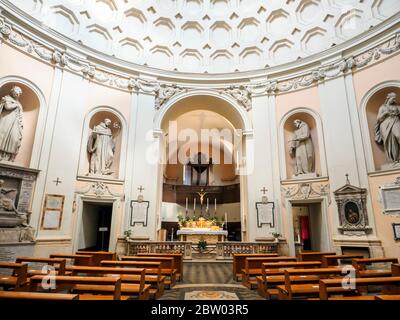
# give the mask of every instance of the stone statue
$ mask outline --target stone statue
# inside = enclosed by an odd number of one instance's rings
[[[377,120],[375,127],[375,140],[378,144],[382,144],[386,155],[389,160],[392,164],[399,164],[400,158],[400,107],[396,101],[397,94],[392,92],[388,94],[384,103],[379,109],[378,113]]]
[[[14,227],[23,225],[25,220],[23,216],[19,214],[15,206],[14,200],[16,195],[19,192],[15,189],[3,187],[5,181],[0,179],[0,227]]]
[[[290,154],[295,157],[295,176],[313,173],[314,163],[314,151],[313,144],[311,139],[310,130],[309,126],[303,121],[296,119],[294,122],[294,124],[297,129],[295,130],[293,138],[289,142]]]
[[[104,121],[95,126],[89,138],[88,143],[87,149],[89,154],[91,155],[90,160],[90,164],[89,173],[97,175],[109,175],[114,173],[110,169],[113,162],[114,155],[115,149],[115,142],[114,142],[111,129],[108,127],[112,124],[110,119],[105,119]]]
[[[22,95],[22,91],[20,87],[14,86],[11,90],[10,94],[1,98],[0,103],[0,160],[10,161],[14,161],[21,145],[23,128],[23,111],[21,103],[19,101],[20,96]]]

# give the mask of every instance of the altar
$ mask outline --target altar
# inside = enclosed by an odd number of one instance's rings
[[[197,243],[201,240],[205,241],[209,244],[215,244],[218,242],[224,242],[228,234],[227,230],[218,230],[210,228],[182,228],[176,232],[180,239],[178,240],[188,242]]]

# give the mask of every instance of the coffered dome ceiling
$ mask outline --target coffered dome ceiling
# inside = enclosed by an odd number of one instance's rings
[[[10,1],[45,25],[90,48],[133,63],[166,70],[199,73],[220,73],[261,69],[299,59],[320,52],[343,42],[359,34],[380,23],[400,10],[400,0],[198,0],[15,0]]]

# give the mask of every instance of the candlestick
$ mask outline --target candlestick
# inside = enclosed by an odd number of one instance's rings
[[[227,223],[227,213],[225,211],[225,223]]]
[[[196,198],[194,198],[194,213],[196,209]]]
[[[217,204],[216,197],[215,199],[215,203],[214,210],[214,215],[216,212]]]
[[[209,208],[209,198],[207,198],[207,211]]]
[[[188,197],[186,197],[186,213],[188,210]]]

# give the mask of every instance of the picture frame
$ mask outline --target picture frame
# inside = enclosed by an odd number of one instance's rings
[[[148,220],[148,210],[150,205],[150,201],[138,200],[131,200],[130,207],[131,209],[130,226],[134,226],[137,224],[141,224],[145,227],[147,226]]]
[[[65,196],[63,195],[50,194],[46,194],[43,209],[41,224],[41,230],[60,230],[61,226],[64,206]]]
[[[400,223],[392,223],[393,230],[394,234],[394,240],[398,241],[399,239],[400,241]]]
[[[275,208],[275,203],[273,202],[256,202],[257,220],[257,224],[258,228],[262,228],[263,225],[270,225],[271,228],[274,228],[275,224],[274,212]]]

